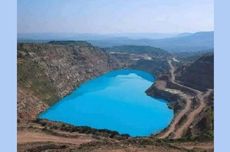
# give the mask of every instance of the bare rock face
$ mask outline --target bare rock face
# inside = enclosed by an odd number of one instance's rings
[[[51,105],[61,98],[65,96],[71,92],[74,88],[78,86],[83,82],[110,70],[120,67],[116,60],[104,51],[98,48],[97,48],[86,42],[74,42],[68,43],[54,42],[43,44],[18,44],[18,91],[19,95],[18,100],[19,106],[22,102],[29,106],[26,108],[21,107],[18,111],[18,114],[21,115],[24,113],[20,118],[21,119],[27,118],[30,119],[30,117],[25,116],[25,110],[28,115],[33,111],[35,115],[44,110],[44,109],[37,110],[36,106],[30,107],[30,103],[33,101],[37,104],[41,102],[47,105]],[[28,100],[30,98],[25,96],[28,95],[28,90],[34,95],[30,97],[35,99]]]
[[[27,120],[32,120],[36,119],[38,113],[44,110],[48,107],[48,105],[33,94],[30,90],[26,90],[22,88],[18,88],[18,94],[17,92],[18,101],[17,105],[18,115],[18,123],[25,123],[29,121]]]
[[[176,75],[177,75],[176,79],[181,83],[185,85],[199,90],[204,91],[207,89],[213,89],[214,83],[214,58],[213,54],[211,55],[207,55],[203,56],[193,63],[189,65],[185,66],[182,67],[178,69]]]

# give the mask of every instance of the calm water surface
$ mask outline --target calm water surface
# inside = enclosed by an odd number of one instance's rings
[[[39,117],[55,121],[59,121],[75,125],[76,126],[87,126],[99,129],[107,129],[117,131],[122,134],[128,134],[132,136],[146,136],[157,133],[167,127],[170,123],[173,117],[173,111],[168,108],[166,101],[152,98],[152,97],[146,95],[145,90],[153,84],[154,78],[149,74],[142,71],[126,69],[127,70],[116,70],[105,74],[99,77],[84,83],[69,95],[62,99],[46,111],[41,113]]]

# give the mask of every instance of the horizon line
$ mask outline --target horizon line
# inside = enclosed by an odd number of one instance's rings
[[[202,31],[186,32],[187,31],[183,32],[164,32],[166,33],[162,32],[115,32],[111,33],[113,32],[109,33],[95,33],[79,32],[30,32],[16,33],[19,34],[89,34],[104,35],[119,34],[176,34],[189,33],[194,34],[192,33],[208,32],[214,32],[214,30],[200,30]]]

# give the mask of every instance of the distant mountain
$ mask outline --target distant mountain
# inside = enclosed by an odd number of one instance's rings
[[[160,39],[174,37],[178,36],[178,33],[127,33],[101,34],[82,33],[18,33],[18,39],[19,41],[28,40],[32,41],[39,40],[44,40],[48,41],[53,40],[83,40],[81,41],[88,40],[97,40],[116,39],[156,39]]]
[[[162,39],[167,38],[176,37],[181,34],[175,33],[120,33],[118,34],[108,34],[111,36],[115,38],[124,37],[122,38],[135,39]]]
[[[107,34],[60,34],[51,33],[39,34],[18,34],[18,42],[25,42],[42,43],[47,42],[51,40],[76,40],[87,41],[96,46],[101,47],[108,47],[126,45],[152,46],[154,47],[161,48],[167,51],[172,52],[183,52],[200,51],[204,50],[213,49],[214,41],[214,32],[213,31],[209,32],[187,33],[174,34],[152,33],[146,34],[148,33],[141,33]]]
[[[191,63],[195,61],[201,57],[207,55],[214,54],[214,49],[208,49],[210,50],[205,50],[193,52],[176,52],[172,54],[179,60],[182,61],[182,62],[188,64],[186,63]]]
[[[176,36],[177,37],[189,36],[193,34],[194,33],[190,33],[186,32],[188,33],[181,33]]]
[[[192,34],[186,33],[187,34],[178,35],[177,37],[161,39],[140,39],[136,40],[126,39],[117,39],[97,40],[91,40],[90,42],[94,45],[101,47],[106,47],[122,45],[139,45],[152,46],[164,49],[170,52],[182,52],[199,51],[211,49],[214,47],[214,32],[199,32],[197,33]]]

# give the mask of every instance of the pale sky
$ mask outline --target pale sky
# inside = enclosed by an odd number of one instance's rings
[[[18,0],[18,26],[17,24],[18,33],[96,33],[100,34],[117,33],[178,33],[187,32],[208,31],[212,31],[214,28],[214,4],[213,0]]]

